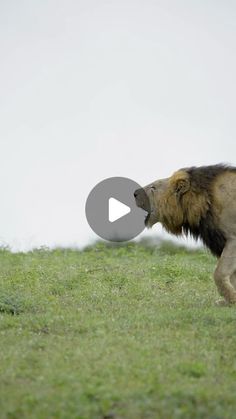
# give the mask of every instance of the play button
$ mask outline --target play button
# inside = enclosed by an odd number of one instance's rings
[[[85,210],[88,223],[94,232],[103,239],[116,242],[131,240],[132,239],[142,232],[145,227],[144,223],[145,215],[146,215],[144,211],[136,206],[135,200],[133,195],[135,190],[140,188],[140,185],[130,179],[122,177],[112,177],[104,180],[97,184],[92,190],[87,198]]]
[[[113,222],[128,214],[131,210],[130,207],[129,207],[116,199],[112,198],[110,198],[109,201],[109,221],[112,222]]]

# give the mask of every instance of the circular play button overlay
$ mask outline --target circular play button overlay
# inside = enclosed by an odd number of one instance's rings
[[[135,190],[140,189],[140,185],[130,179],[122,177],[111,177],[102,181],[95,186],[90,193],[87,199],[85,208],[87,221],[94,232],[103,239],[115,242],[127,241],[133,239],[143,231],[145,227],[144,221],[145,217],[144,211],[136,206],[134,195]]]

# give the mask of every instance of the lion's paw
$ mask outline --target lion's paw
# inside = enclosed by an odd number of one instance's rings
[[[223,299],[218,299],[220,300],[216,300],[215,304],[218,306],[231,306],[236,304],[236,301],[232,301],[230,302]]]
[[[215,301],[215,304],[218,306],[228,306],[229,304],[226,300],[222,299],[219,299]]]

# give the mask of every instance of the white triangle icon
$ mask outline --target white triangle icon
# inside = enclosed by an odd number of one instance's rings
[[[114,198],[109,198],[109,209],[108,213],[109,221],[112,222],[116,221],[117,220],[131,212],[131,211],[130,207],[129,207],[118,200]]]

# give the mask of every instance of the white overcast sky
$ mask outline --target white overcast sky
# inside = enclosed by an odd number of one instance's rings
[[[113,176],[126,176],[144,185],[155,179],[167,176],[180,167],[224,162],[236,164],[236,82],[236,2],[232,0],[61,0],[1,0],[0,5],[0,184],[1,195],[0,216],[0,243],[10,245],[13,250],[26,249],[42,245],[83,246],[95,237],[87,224],[84,213],[85,200],[92,187],[102,179]],[[160,234],[160,230],[154,226],[152,236]]]

